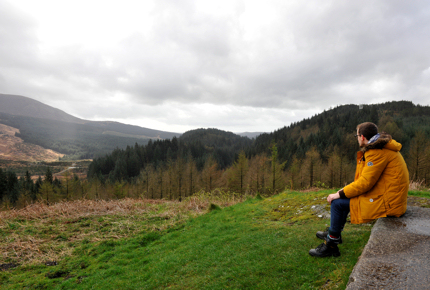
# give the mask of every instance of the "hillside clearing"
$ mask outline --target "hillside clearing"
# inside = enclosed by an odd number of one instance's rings
[[[56,161],[65,155],[46,148],[33,144],[24,142],[21,138],[15,136],[16,133],[20,133],[18,129],[2,124],[0,124],[0,160],[25,161],[35,162],[38,161]]]

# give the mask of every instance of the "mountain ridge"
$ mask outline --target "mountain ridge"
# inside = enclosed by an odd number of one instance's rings
[[[0,94],[0,124],[17,129],[16,136],[23,140],[20,146],[24,147],[28,144],[37,145],[46,149],[50,149],[64,155],[75,156],[72,158],[92,158],[95,156],[109,153],[116,148],[124,148],[129,145],[134,145],[135,143],[144,144],[150,140],[167,139],[182,135],[177,133],[151,129],[134,125],[125,124],[114,121],[93,121],[81,119],[73,116],[63,111],[30,98],[24,96],[8,94]],[[10,149],[3,148],[3,154]]]
[[[64,121],[74,123],[78,123],[82,124],[85,123],[85,120],[75,117],[59,109],[53,107],[31,98],[19,95],[4,94],[0,94],[0,112],[6,113],[11,115],[15,115],[31,117],[37,118],[48,119],[58,121]]]
[[[181,135],[180,133],[170,132],[147,128],[139,126],[125,124],[114,121],[93,121],[77,118],[59,109],[53,107],[31,98],[19,95],[4,94],[0,94],[0,113],[5,113],[11,115],[45,119],[92,126],[103,128],[107,131],[112,131],[125,134],[136,135],[142,135],[149,138],[162,138],[160,139],[170,138]]]
[[[77,118],[63,111],[25,96],[6,94],[0,94],[0,124],[16,129],[16,137],[24,141],[19,145],[23,148],[28,144],[35,145],[55,151],[61,155],[67,155],[85,159],[110,153],[115,149],[135,145],[136,143],[144,144],[151,140],[163,140],[190,134],[190,132],[197,131],[202,129],[189,130],[183,134],[164,131],[126,124],[114,121],[93,121]],[[225,131],[227,135],[234,135],[238,138],[254,138],[262,133],[247,132],[238,134]],[[11,148],[3,150],[3,154]],[[212,129],[207,129],[209,133]]]

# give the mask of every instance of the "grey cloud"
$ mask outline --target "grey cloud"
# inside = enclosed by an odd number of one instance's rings
[[[314,1],[300,2],[281,1],[264,3],[272,8],[272,19],[266,20],[256,15],[251,29],[243,23],[243,17],[249,13],[249,3],[242,1],[231,2],[236,8],[221,15],[200,12],[195,1],[157,1],[150,15],[152,24],[142,31],[130,34],[115,46],[94,50],[83,45],[62,47],[48,54],[38,50],[38,41],[35,35],[36,23],[32,19],[22,15],[10,5],[0,3],[0,26],[8,28],[0,31],[0,52],[0,85],[11,93],[22,94],[44,100],[66,97],[73,101],[72,111],[78,112],[79,103],[94,99],[93,107],[82,109],[81,115],[96,116],[94,110],[113,117],[140,116],[140,110],[149,110],[144,114],[165,122],[178,122],[185,126],[192,119],[185,116],[193,116],[203,124],[217,122],[226,126],[230,123],[243,124],[251,120],[248,116],[255,109],[265,108],[271,112],[264,115],[266,119],[278,109],[284,112],[307,110],[317,112],[339,104],[377,102],[389,100],[411,99],[428,105],[430,54],[430,4],[426,1]],[[240,118],[232,119],[227,112],[217,111],[218,117],[207,116],[188,110],[186,104],[192,109],[194,104],[230,105],[235,107]],[[108,100],[119,98],[124,107],[114,107],[107,101],[105,106],[97,105],[101,99]],[[176,107],[171,104],[184,104],[177,110],[165,111]],[[295,117],[291,116],[282,121],[286,123]],[[140,109],[133,110],[135,102]],[[164,119],[156,114],[165,115]]]
[[[0,43],[2,44],[0,47],[0,65],[2,68],[11,67],[30,68],[31,65],[34,65],[34,59],[37,49],[37,39],[35,36],[35,23],[24,15],[22,15],[6,2],[0,2]]]
[[[156,104],[170,100],[192,103],[197,102],[274,107],[283,106],[288,99],[308,101],[302,96],[316,96],[326,92],[330,96],[330,88],[337,83],[363,83],[376,78],[399,74],[410,80],[423,68],[421,64],[429,62],[426,49],[408,48],[409,44],[403,44],[399,39],[411,40],[415,47],[419,47],[416,38],[422,35],[409,36],[411,21],[415,14],[408,15],[402,10],[389,11],[392,6],[386,2],[367,8],[359,4],[336,3],[330,6],[323,7],[316,18],[312,9],[299,13],[295,10],[286,12],[285,19],[293,19],[272,27],[272,32],[257,39],[248,48],[234,20],[218,19],[196,14],[192,5],[181,7],[164,5],[158,13],[152,34],[148,36],[135,35],[116,51],[115,59],[119,65],[113,73],[105,78],[103,73],[92,77],[100,83],[100,87],[126,91],[144,104]],[[86,65],[80,70],[75,70],[76,74],[85,75],[86,71],[97,72],[98,67],[102,71],[107,69],[92,63],[91,71]],[[240,59],[239,53],[255,55],[246,61]],[[278,43],[277,35],[293,35]],[[94,62],[98,57],[89,54],[87,58]],[[82,63],[86,55],[78,55]],[[318,3],[308,2],[316,7]],[[421,19],[424,23],[428,26],[428,21]],[[422,61],[415,61],[419,56]],[[73,68],[72,64],[65,66]],[[339,97],[332,92],[333,97]],[[405,69],[411,71],[406,74]],[[403,21],[398,23],[400,17]]]
[[[20,94],[32,92],[31,87],[28,91],[25,81],[29,71],[33,70],[37,63],[37,58],[38,42],[35,36],[35,23],[27,16],[22,14],[6,2],[2,1],[0,3],[0,81],[0,87],[3,93],[13,93]],[[20,91],[17,92],[18,87]]]

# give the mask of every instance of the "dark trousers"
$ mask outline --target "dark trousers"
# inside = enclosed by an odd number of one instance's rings
[[[336,237],[339,237],[345,225],[348,214],[350,211],[350,199],[336,199],[332,201],[331,206],[331,219],[330,223],[329,234]]]

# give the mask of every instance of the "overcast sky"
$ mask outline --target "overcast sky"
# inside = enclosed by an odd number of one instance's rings
[[[370,104],[398,100],[410,100],[417,104],[430,105],[430,1],[379,0],[375,1],[326,1],[322,0],[240,1],[124,0],[118,1],[0,0],[0,93],[23,95],[32,98],[81,118],[93,120],[112,120],[154,129],[180,133],[197,128],[217,128],[234,132],[269,132],[342,104]]]

